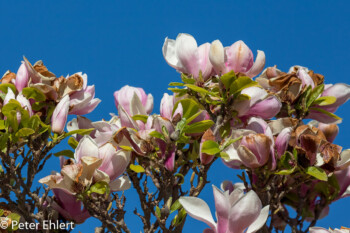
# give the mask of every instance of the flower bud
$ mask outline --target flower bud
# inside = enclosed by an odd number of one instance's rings
[[[221,73],[225,72],[225,53],[224,48],[222,44],[219,40],[214,40],[216,41],[213,41],[210,47],[209,58],[211,63],[217,74],[221,74]]]
[[[52,131],[55,133],[62,133],[64,129],[67,119],[69,108],[70,99],[68,95],[65,96],[65,97],[61,99],[59,103],[56,107],[53,113],[51,120]]]
[[[23,88],[28,86],[29,76],[29,74],[25,64],[23,62],[22,64],[19,68],[17,72],[16,78],[15,81],[15,85],[18,92],[21,92]]]

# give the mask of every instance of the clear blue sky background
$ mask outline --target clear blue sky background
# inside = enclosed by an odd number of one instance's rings
[[[40,59],[58,76],[81,71],[88,73],[89,84],[96,84],[96,96],[103,100],[94,113],[88,115],[92,119],[109,118],[109,112],[116,112],[112,95],[114,91],[127,84],[144,88],[147,93],[152,93],[155,98],[155,112],[159,112],[160,100],[169,82],[179,80],[179,76],[163,59],[161,49],[165,37],[175,38],[180,31],[192,34],[200,44],[219,39],[227,46],[240,39],[245,41],[255,54],[257,49],[265,51],[267,58],[267,65],[271,66],[277,64],[280,69],[286,70],[292,65],[303,65],[325,75],[327,83],[342,82],[350,83],[348,70],[350,58],[349,47],[350,5],[348,1],[217,1],[210,3],[202,1],[97,1],[27,1],[0,1],[0,26],[0,73],[9,69],[16,72],[23,55],[33,62]],[[319,226],[327,227],[350,226],[349,212],[350,198],[339,201],[332,205],[329,216],[319,222]],[[350,147],[349,137],[350,123],[350,102],[336,112],[345,119],[336,142],[346,148]],[[237,180],[233,171],[225,167],[218,161],[211,171],[209,176],[215,185],[226,179]],[[183,232],[201,232],[205,228],[205,224],[189,218]],[[139,221],[130,211],[134,208],[128,208],[127,220],[133,233],[141,232]],[[75,232],[90,233],[98,223],[94,220],[88,220],[85,224],[76,228]],[[58,159],[54,158],[40,176],[47,176],[51,170],[58,170]],[[212,190],[209,184],[200,196],[213,204]],[[127,191],[129,206],[138,202],[132,191]]]

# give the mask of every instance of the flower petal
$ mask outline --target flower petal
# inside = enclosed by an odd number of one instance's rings
[[[194,197],[180,197],[179,201],[188,214],[192,217],[198,220],[206,223],[211,229],[215,231],[216,227],[216,224],[214,220],[210,211],[209,207],[206,202],[201,199]]]
[[[218,188],[213,185],[213,189],[215,205],[217,217],[217,233],[226,233],[228,226],[228,221],[230,210],[230,205],[227,193],[224,193],[218,189]]]
[[[261,209],[262,205],[260,200],[256,193],[254,191],[250,191],[239,200],[234,205],[231,209],[229,225],[229,231],[231,232],[238,233],[242,232],[254,222],[258,217],[261,211]]]
[[[257,56],[255,61],[253,65],[248,72],[245,73],[251,78],[257,76],[263,69],[265,65],[265,53],[262,51],[258,50],[257,52]]]
[[[99,149],[98,146],[94,140],[89,136],[84,136],[82,140],[79,143],[76,149],[74,157],[77,164],[78,163],[79,163],[82,157],[87,156],[94,157],[98,158],[99,153]]]
[[[129,189],[131,186],[131,182],[128,176],[123,176],[109,183],[110,188],[112,192],[119,191],[121,191]]]
[[[266,222],[269,215],[269,206],[265,206],[261,211],[259,216],[249,227],[246,232],[247,233],[254,233],[258,231],[259,229],[263,227],[263,226]]]

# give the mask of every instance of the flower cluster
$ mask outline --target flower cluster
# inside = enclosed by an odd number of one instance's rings
[[[94,86],[87,86],[87,75],[80,73],[58,78],[45,67],[41,61],[31,65],[25,58],[17,73],[7,72],[0,81],[1,113],[0,130],[6,130],[0,137],[0,148],[6,151],[9,142],[38,148],[43,151],[45,147],[30,142],[45,138],[50,149],[60,141],[70,136],[68,143],[74,151],[66,150],[59,152],[61,170],[39,180],[53,191],[54,197],[45,198],[45,205],[52,208],[60,214],[61,219],[82,223],[91,216],[97,217],[110,232],[129,232],[124,221],[124,210],[125,196],[115,192],[126,190],[133,186],[140,198],[143,214],[133,211],[143,221],[145,232],[154,232],[157,227],[165,232],[181,232],[186,214],[209,225],[203,233],[242,233],[282,231],[288,226],[295,232],[306,232],[310,226],[310,232],[349,232],[348,228],[330,230],[314,227],[318,219],[328,215],[330,203],[350,195],[350,150],[334,143],[340,129],[341,118],[335,114],[336,110],[350,99],[350,86],[346,84],[326,84],[324,76],[301,66],[293,66],[285,73],[276,66],[265,68],[265,52],[258,51],[255,60],[253,53],[243,41],[238,41],[225,48],[219,40],[197,46],[196,40],[189,34],[179,34],[176,40],[166,38],[162,50],[167,63],[181,73],[181,81],[169,83],[172,94],[165,93],[158,109],[153,112],[154,104],[152,95],[137,87],[125,86],[113,93],[117,114],[111,114],[111,119],[93,122],[81,115],[89,113],[101,102],[95,96]],[[242,170],[242,175],[238,176],[242,183],[223,182],[220,189],[213,186],[216,222],[213,218],[208,205],[198,196],[208,182],[208,170],[215,161],[221,162],[230,168]],[[78,115],[67,124],[68,114]],[[183,185],[188,179],[189,186]]]

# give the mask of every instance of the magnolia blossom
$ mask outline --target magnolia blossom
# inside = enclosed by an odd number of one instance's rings
[[[199,76],[200,71],[205,82],[212,74],[212,65],[209,60],[210,43],[203,44],[198,47],[196,40],[189,34],[182,33],[177,36],[176,40],[166,38],[162,49],[164,58],[169,65],[174,68],[178,71],[184,73],[193,75],[193,77],[197,79]]]
[[[174,113],[173,113],[176,101],[174,95],[169,95],[166,93],[165,92],[161,101],[160,110],[160,115],[170,120],[171,120],[175,117],[178,116],[182,117],[183,113],[183,109],[181,103],[179,103]]]
[[[69,114],[80,115],[88,114],[89,113],[93,111],[101,101],[101,100],[97,98],[93,98],[95,97],[95,85],[87,86],[87,75],[80,72],[74,75],[81,76],[83,80],[83,84],[81,90],[76,91],[71,93],[70,96],[70,109]]]
[[[317,105],[312,109],[311,109],[309,114],[308,114],[307,118],[313,119],[323,123],[327,123],[329,124],[334,123],[338,123],[342,122],[338,119],[333,117],[328,114],[327,114],[322,111],[327,111],[331,113],[334,113],[339,107],[340,106],[349,100],[350,96],[350,86],[346,84],[340,83],[338,84],[333,84],[335,85],[330,84],[326,85],[324,90],[320,97],[331,96],[336,97],[336,101],[333,103],[328,105],[322,106]]]
[[[16,89],[20,92],[21,92],[23,88],[28,86],[29,78],[29,74],[25,64],[23,63],[22,63],[17,72],[15,82]]]
[[[350,233],[350,228],[344,228],[346,227],[339,228],[341,229],[335,228],[334,230],[330,228],[328,231],[327,229],[320,227],[311,227],[309,230],[310,233]]]
[[[94,139],[98,146],[101,146],[110,141],[113,136],[114,133],[120,128],[120,124],[119,119],[115,120],[117,117],[114,116],[110,121],[103,121],[92,122],[87,118],[81,116],[77,116],[77,118],[75,118],[69,122],[68,122],[67,126],[67,130],[70,131],[81,129],[89,129],[93,128],[94,129],[90,134],[89,136]],[[81,135],[77,134],[76,135],[72,135],[79,141],[83,138]]]
[[[64,189],[72,194],[78,193],[91,186],[92,183],[103,181],[109,184],[111,191],[121,191],[130,188],[130,180],[126,177],[121,177],[117,179],[125,170],[130,160],[130,152],[122,150],[117,150],[109,143],[99,148],[92,138],[88,136],[85,136],[79,143],[75,151],[73,164],[65,165],[63,159],[61,159],[61,174],[58,173],[41,179],[39,182],[47,184],[51,188],[57,188]]]
[[[59,103],[56,107],[52,115],[51,122],[52,131],[55,133],[62,133],[65,127],[67,119],[69,108],[69,106],[70,100],[68,95],[67,95],[62,99],[61,99]]]
[[[337,171],[334,173],[339,185],[340,189],[338,196],[338,199],[350,196],[350,168],[349,166],[343,170]]]
[[[208,205],[201,199],[194,197],[180,197],[179,201],[188,214],[195,219],[205,222],[210,228],[203,231],[203,233],[253,233],[259,230],[265,223],[268,217],[269,209],[269,205],[262,208],[262,204],[258,196],[253,190],[245,194],[242,189],[236,189],[231,192],[225,190],[224,192],[213,186],[214,199],[215,203],[217,222],[214,221]]]
[[[9,89],[8,87],[7,93],[4,99],[3,104],[4,105],[6,105],[9,101],[13,99],[13,100],[17,100],[24,109],[28,111],[30,117],[31,116],[34,114],[30,103],[28,99],[25,97],[24,97],[22,93],[20,93],[16,96],[10,87]]]
[[[239,72],[244,73],[250,77],[254,77],[260,73],[263,69],[265,65],[265,55],[263,51],[258,50],[258,53],[255,62],[254,61],[253,53],[246,44],[242,41],[238,41],[233,44],[229,47],[224,48],[222,44],[219,40],[215,40],[210,47],[209,59],[213,66],[216,74],[220,75],[228,72],[233,70],[234,72],[239,73]]]
[[[59,188],[55,189],[52,189],[52,190],[54,194],[54,201],[50,204],[52,208],[59,212],[66,220],[70,220],[76,222],[74,223],[80,224],[90,217],[90,215],[87,209],[83,208],[83,204],[82,201],[77,200],[75,196],[63,189],[57,189]]]
[[[237,100],[234,103],[234,108],[238,113],[239,117],[249,118],[251,116],[257,116],[266,119],[274,117],[280,110],[282,105],[280,101],[277,97],[273,95],[269,95],[264,89],[257,87],[249,87],[242,90],[240,94],[246,95],[250,97],[249,99]]]
[[[276,161],[274,153],[274,141],[271,129],[269,127],[265,121],[260,118],[251,117],[245,129],[233,130],[231,138],[235,139],[241,136],[243,138],[237,141],[229,146],[224,150],[229,157],[224,159],[224,163],[228,166],[232,168],[238,169],[242,165],[251,168],[255,168],[263,166],[268,162],[271,157],[271,162],[270,166],[273,171],[276,167]]]
[[[144,129],[144,123],[138,120],[136,121],[132,119],[132,116],[139,115],[148,115],[152,112],[153,108],[153,96],[150,94],[146,95],[146,94],[142,88],[138,88],[132,87],[127,85],[122,88],[114,93],[114,98],[116,107],[117,107],[121,122],[122,126],[128,127],[136,129]]]

